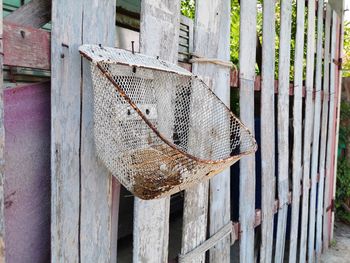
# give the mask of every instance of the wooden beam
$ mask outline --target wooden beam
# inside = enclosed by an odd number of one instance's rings
[[[302,172],[302,126],[303,84],[303,73],[304,43],[304,36],[305,16],[304,12],[305,8],[305,0],[297,0],[297,12],[296,23],[297,29],[295,38],[297,39],[295,47],[294,72],[294,94],[293,117],[293,126],[294,130],[293,135],[293,153],[292,160],[293,164],[292,177],[293,190],[292,194],[293,202],[292,201],[291,228],[296,231],[291,231],[290,238],[289,258],[289,262],[293,263],[297,262],[298,235],[300,211],[300,195],[301,191],[300,184]]]
[[[32,0],[19,8],[4,18],[5,21],[19,25],[36,28],[40,28],[46,24],[51,21],[51,4],[52,0]]]
[[[194,53],[210,58],[217,58],[225,61],[229,61],[229,31],[230,7],[230,1],[198,1],[196,7],[196,18],[194,28]],[[185,191],[183,230],[181,254],[185,255],[197,247],[205,241],[207,236],[208,200],[208,181],[201,183],[197,186]],[[230,172],[227,170],[210,180],[209,211],[209,236],[213,236],[219,230],[230,222]],[[213,85],[213,90],[226,105],[229,105],[230,98],[229,77],[229,68],[205,63],[195,63],[193,66],[193,72],[198,75],[208,78]],[[226,237],[209,249],[209,257],[211,262],[230,262],[230,237]],[[205,262],[205,250],[194,257],[191,262]],[[204,154],[197,147],[193,147],[192,151],[196,152],[200,155]],[[191,140],[198,136],[198,133],[193,132]],[[216,122],[211,122],[214,128]]]
[[[337,106],[336,113],[336,123],[335,142],[334,147],[336,152],[338,148],[339,140],[340,116],[341,104],[342,100],[342,67],[338,66],[336,69],[337,76],[336,77],[336,99],[337,97],[336,106]],[[344,12],[341,12],[338,16],[338,22],[337,45],[337,61],[342,61],[344,58],[344,28],[345,24],[344,17]],[[338,162],[338,155],[334,153],[333,159],[334,157],[333,183],[332,181],[333,187],[332,199],[335,200],[336,196],[336,186]],[[335,211],[333,209],[332,213],[331,232],[330,236],[333,241],[334,235]],[[343,9],[344,11],[345,5],[345,0],[340,0]]]
[[[5,233],[4,210],[4,181],[5,173],[4,175],[5,164],[4,153],[5,147],[4,143],[5,143],[4,115],[3,91],[4,90],[3,79],[3,58],[4,60],[3,53],[3,12],[1,12],[0,17],[0,263],[5,263]],[[4,9],[3,8],[3,2],[4,1],[0,0],[0,10]]]
[[[165,60],[175,63],[177,63],[179,34],[180,10],[180,0],[172,1],[150,0],[141,2],[140,46],[141,53],[159,57]],[[134,216],[134,235],[133,262],[147,262],[151,263],[164,262],[168,261],[169,218],[170,197],[160,199],[147,201],[135,197]],[[172,131],[165,127],[159,127],[162,133],[172,136]],[[159,100],[163,103],[170,103],[170,97],[164,96]],[[163,109],[159,110],[162,114],[157,118],[170,118],[166,114]]]
[[[328,113],[329,109],[327,100],[324,99],[322,109],[322,116],[320,148],[320,161],[319,168],[320,174],[319,193],[318,197],[316,227],[316,252],[317,262],[319,261],[322,251],[323,245],[322,247],[323,240],[322,242],[323,227],[322,223],[323,219],[324,202],[325,176],[325,169],[327,141],[328,128]],[[324,54],[324,69],[323,88],[325,96],[329,98],[329,90],[330,50],[330,39],[331,23],[332,13],[331,8],[328,3],[326,6],[325,39]]]
[[[3,39],[4,45],[3,49],[4,55],[4,64],[8,66],[13,66],[26,67],[49,70],[50,68],[50,56],[51,52],[50,43],[50,33],[43,30],[31,28],[25,26],[17,25],[5,22],[3,26]]]
[[[240,116],[242,121],[254,135],[254,92],[256,49],[256,28],[257,6],[256,0],[247,0],[241,2],[240,17],[240,52],[239,56],[240,64]],[[240,184],[239,211],[241,226],[240,257],[240,262],[254,262],[254,227],[255,205],[255,154],[247,157],[243,157],[240,161]]]
[[[265,0],[263,8],[263,33],[262,56],[263,67],[262,68],[261,95],[261,144],[260,148],[261,152],[261,160],[262,164],[261,169],[262,191],[261,210],[263,219],[261,226],[261,254],[260,263],[267,263],[272,262],[273,238],[274,219],[275,184],[275,98],[274,80],[275,64],[275,12],[276,4],[275,0]]]
[[[313,96],[314,70],[315,36],[315,1],[308,1],[308,12],[307,45],[306,70],[306,85],[305,120],[304,137],[303,160],[303,185],[309,185],[310,181],[310,172],[311,150],[311,142],[313,122],[313,115],[314,107],[312,98]],[[307,246],[306,248],[308,230],[307,232],[308,221],[309,201],[309,189],[303,188],[302,210],[301,225],[300,247],[300,251],[299,258],[300,263],[304,263],[308,260],[306,258],[306,254]]]
[[[312,147],[311,177],[310,207],[309,212],[309,223],[308,254],[308,262],[315,262],[315,227],[316,223],[315,221],[316,215],[317,187],[317,183],[316,181],[318,172],[319,164],[319,153],[320,131],[321,107],[322,74],[323,40],[323,22],[324,8],[318,8],[317,13],[318,13],[317,24],[317,32],[316,55],[316,64],[315,87],[315,100],[314,121]],[[323,7],[323,0],[318,0],[318,7]]]
[[[335,125],[336,120],[335,116],[336,112],[335,85],[336,78],[335,74],[336,70],[336,65],[332,61],[336,59],[336,44],[337,22],[337,14],[333,9],[332,12],[331,40],[330,53],[330,91],[329,114],[328,131],[327,146],[326,161],[325,188],[324,199],[323,232],[323,243],[324,249],[328,249],[330,242],[331,216],[332,212],[326,208],[331,204],[333,187],[332,184],[332,163],[334,159],[334,155],[335,151],[334,147]]]
[[[52,180],[51,195],[51,258],[52,262],[80,262],[79,234],[80,224],[80,143],[81,137],[80,133],[81,129],[80,125],[81,121],[81,60],[78,49],[82,41],[82,24],[83,0],[72,1],[70,0],[53,0],[52,5],[53,10],[52,15],[53,26],[52,31],[52,48],[51,85],[51,182]]]
[[[276,246],[275,259],[275,263],[281,263],[284,261],[285,241],[287,222],[288,203],[289,181],[289,100],[289,86],[290,64],[290,51],[291,29],[292,7],[292,0],[281,1],[281,17],[279,59],[279,78],[278,109],[277,119],[278,131],[278,174],[277,178],[278,182],[278,197],[280,202],[278,214]]]
[[[80,204],[80,258],[81,262],[106,262],[115,263],[117,250],[117,237],[118,215],[115,211],[118,211],[120,185],[98,158],[95,147],[93,127],[94,127],[94,106],[91,70],[90,62],[84,59],[82,66],[82,82],[81,97],[82,101],[81,116],[80,174],[81,199]],[[82,43],[99,44],[107,46],[114,46],[115,40],[115,16],[116,0],[83,0],[82,27]],[[98,26],[101,21],[103,21],[103,26]]]

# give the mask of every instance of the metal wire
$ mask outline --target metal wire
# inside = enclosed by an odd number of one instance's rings
[[[142,199],[153,199],[173,194],[201,181],[211,177],[233,164],[243,156],[256,151],[256,142],[248,130],[200,79],[178,66],[155,58],[118,49],[101,47],[92,45],[85,45],[80,48],[81,54],[90,60],[94,92],[94,131],[97,154],[114,176],[131,192]]]

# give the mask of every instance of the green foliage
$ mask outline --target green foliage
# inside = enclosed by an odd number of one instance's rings
[[[350,21],[346,21],[344,25],[344,53],[343,70],[343,77],[350,77]]]
[[[350,213],[344,209],[344,204],[350,207],[350,158],[348,157],[349,153],[342,154],[342,151],[338,158],[337,179],[337,187],[335,204],[336,208],[336,214],[338,218],[346,222],[350,222]],[[345,146],[350,144],[350,103],[343,101],[341,105],[340,125],[339,132],[339,145],[341,150]]]
[[[238,0],[231,0],[231,20],[230,41],[230,57],[232,62],[236,65],[238,65],[239,61],[239,45],[240,25],[240,6]]]
[[[182,0],[181,3],[181,14],[189,18],[194,19],[195,13],[195,0]]]

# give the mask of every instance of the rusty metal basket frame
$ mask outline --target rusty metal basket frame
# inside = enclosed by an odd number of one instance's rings
[[[234,163],[242,157],[253,153],[258,149],[257,144],[253,136],[250,131],[233,113],[217,96],[209,87],[207,87],[211,94],[216,98],[217,102],[223,105],[226,112],[237,121],[242,128],[253,138],[254,142],[254,147],[251,148],[251,150],[245,151],[237,155],[231,155],[227,158],[212,160],[205,159],[197,157],[183,150],[164,136],[155,126],[144,114],[139,108],[125,92],[121,86],[115,81],[111,75],[107,70],[103,68],[102,63],[109,64],[117,64],[125,66],[140,68],[152,69],[158,71],[162,71],[176,74],[181,75],[185,75],[181,72],[158,68],[154,67],[146,67],[138,65],[129,64],[120,62],[107,60],[95,61],[87,54],[84,51],[80,50],[79,51],[81,55],[92,63],[94,63],[100,71],[113,85],[115,89],[125,100],[137,113],[148,126],[163,142],[174,150],[180,153],[188,158],[193,160],[199,163],[206,164],[214,164],[227,163],[231,162]],[[190,71],[186,75],[194,77],[206,85],[199,77],[194,75]],[[154,59],[154,57],[150,57],[139,53],[136,55],[140,55]],[[168,63],[157,58],[161,62]],[[213,175],[214,175],[221,171],[216,171]],[[100,48],[104,49],[103,48],[100,44]],[[211,174],[207,177],[210,178]]]

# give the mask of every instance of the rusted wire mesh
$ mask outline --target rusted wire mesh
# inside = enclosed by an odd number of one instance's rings
[[[91,68],[94,92],[94,132],[97,154],[113,175],[131,192],[142,199],[153,199],[173,194],[201,181],[209,178],[233,164],[243,156],[254,152],[257,148],[255,140],[247,129],[215,95],[202,80],[182,68],[159,59],[118,49],[92,45],[82,45],[79,52],[92,62]]]

